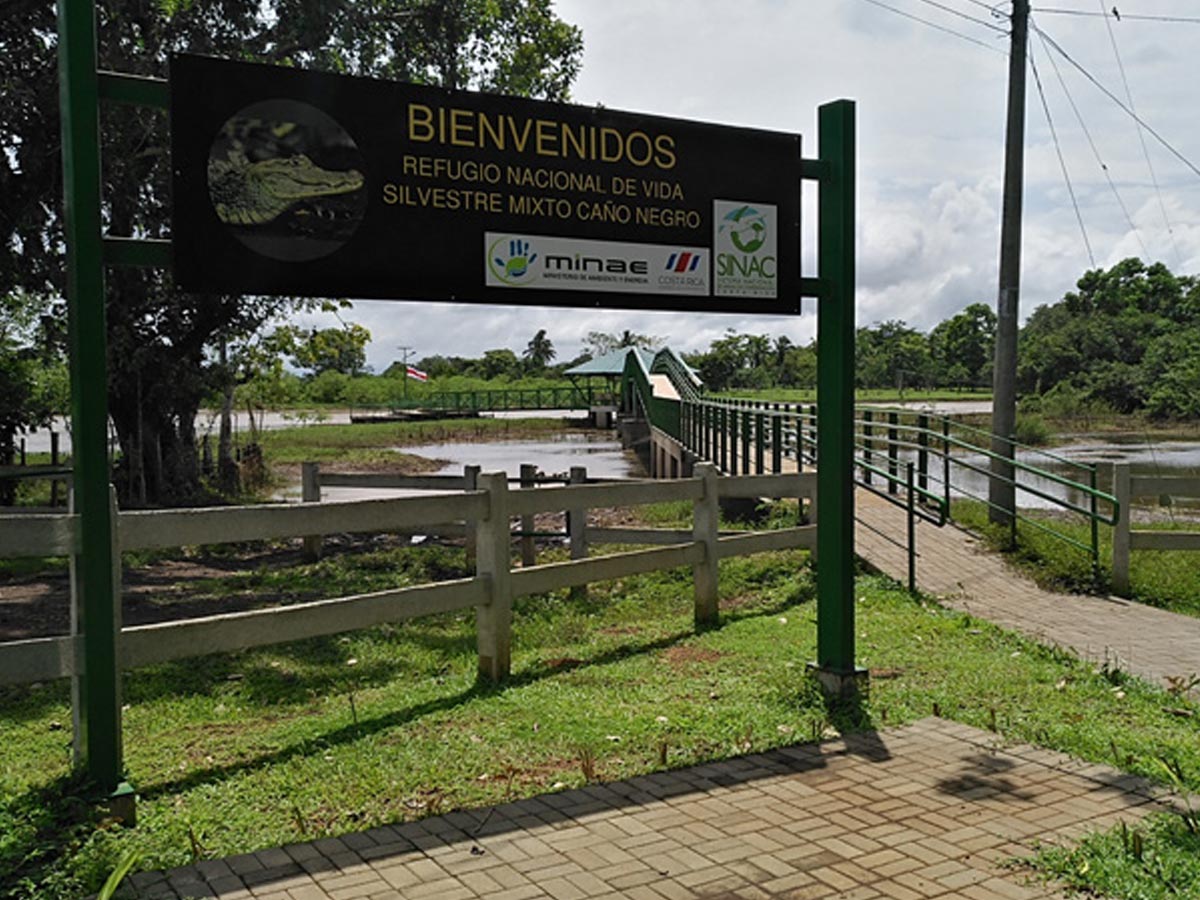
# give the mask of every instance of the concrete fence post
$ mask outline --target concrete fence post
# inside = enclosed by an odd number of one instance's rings
[[[536,565],[536,553],[535,540],[532,534],[535,529],[535,517],[531,514],[521,516],[520,527],[522,534],[520,542],[521,563],[523,567],[531,567]],[[520,485],[523,489],[536,487],[537,467],[531,464],[520,464]]]
[[[488,513],[476,522],[476,576],[488,579],[488,604],[476,607],[478,662],[479,679],[495,682],[501,681],[509,674],[511,665],[512,604],[511,577],[511,543],[507,474],[501,472],[478,475],[478,488],[488,493]]]
[[[696,629],[717,624],[719,617],[718,566],[719,508],[719,481],[716,468],[710,462],[696,465],[696,475],[703,482],[703,496],[694,503],[693,522],[693,540],[702,544],[704,549],[704,558],[693,566],[694,594],[694,619]]]
[[[321,497],[319,463],[313,462],[303,462],[302,467],[302,502],[309,503],[320,503]],[[321,558],[323,538],[320,534],[303,537],[302,558],[307,562],[315,562]]]
[[[587,559],[589,553],[587,534],[587,509],[583,507],[574,507],[566,511],[567,529],[570,546],[570,559],[575,560]],[[570,468],[570,485],[583,485],[587,483],[587,472],[585,467],[578,466]],[[570,588],[570,597],[575,600],[586,599],[588,591],[587,585],[580,585]]]
[[[1130,530],[1131,480],[1129,463],[1114,465],[1114,477],[1113,492],[1118,504],[1118,518],[1113,535],[1112,566],[1113,573],[1112,577],[1114,593],[1127,598],[1131,592],[1129,571],[1130,567]]]
[[[465,528],[464,549],[468,566],[473,564],[476,558],[477,544],[476,522],[472,520],[465,520]],[[463,484],[463,492],[470,492],[478,490],[478,479],[482,468],[477,465],[468,465],[464,467]]]

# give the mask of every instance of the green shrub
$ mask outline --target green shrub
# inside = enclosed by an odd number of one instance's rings
[[[1042,446],[1050,443],[1052,435],[1050,427],[1040,416],[1032,415],[1019,415],[1016,421],[1015,430],[1015,438],[1019,443],[1031,446]]]

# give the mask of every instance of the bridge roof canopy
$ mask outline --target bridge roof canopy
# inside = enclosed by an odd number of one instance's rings
[[[564,374],[571,377],[588,376],[603,376],[620,377],[624,370],[625,361],[629,353],[637,353],[641,358],[644,366],[648,371],[652,366],[656,353],[639,347],[625,347],[597,356],[590,360],[568,369]]]

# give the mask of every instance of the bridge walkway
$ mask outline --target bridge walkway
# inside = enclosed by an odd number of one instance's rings
[[[1185,616],[1119,598],[1046,591],[1005,561],[1000,554],[987,550],[979,539],[952,523],[938,529],[922,522],[917,524],[917,584],[920,590],[959,610],[1028,635],[1044,643],[1068,647],[1084,658],[1112,665],[1166,687],[1167,679],[1200,674],[1200,618]],[[856,552],[873,567],[903,583],[908,578],[905,511],[867,491],[859,489],[856,502]]]

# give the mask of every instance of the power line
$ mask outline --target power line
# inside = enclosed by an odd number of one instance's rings
[[[1175,256],[1177,266],[1182,263],[1173,230],[1159,186],[1151,158],[1144,137],[1142,130],[1139,125],[1138,132],[1139,139],[1151,178],[1154,189]],[[1105,15],[1105,23],[1126,95],[1131,110],[1136,111],[1130,87],[1113,31],[1111,23]],[[1104,0],[1099,0],[1102,12]]]
[[[1120,21],[1132,20],[1177,23],[1200,24],[1200,17],[1154,15],[1150,14],[1137,14],[1121,13],[1118,18],[1108,11],[1096,12],[1092,11],[1056,8],[1046,8],[1036,7],[1031,10],[1038,13],[1092,17],[1116,18]]]
[[[1004,34],[1008,31],[992,22],[970,15],[936,0],[921,0],[919,1],[934,7],[950,13],[968,21],[975,23]]]
[[[1173,155],[1195,174],[1200,178],[1200,169],[1172,145],[1157,131],[1101,83],[1086,69],[1065,51],[1056,41],[1037,25],[1033,24],[1033,28],[1049,43],[1051,47],[1080,72],[1096,87],[1118,106],[1122,110],[1149,133]]]
[[[977,6],[987,10],[994,15],[1001,15],[999,7],[1005,3],[1009,2],[1009,0],[1003,0],[1003,2],[993,3],[988,3],[983,0],[966,0],[969,2]]]
[[[1052,137],[1062,172],[1087,251],[1092,269],[1096,268],[1096,262],[1084,223],[1062,151],[1040,76],[1032,51],[1030,46],[1029,60],[1041,103]]]
[[[1103,172],[1107,182],[1130,228],[1142,249],[1143,257],[1148,260],[1150,256],[1148,249],[1124,202],[1108,168],[1101,156],[1091,133],[1068,87],[1054,56],[1050,53],[1044,35],[1038,34],[1060,85],[1090,146],[1097,163]]]
[[[938,24],[884,3],[879,0],[864,0],[866,2],[912,20],[916,21],[994,52],[1005,55],[1003,51],[982,41],[958,31]]]

